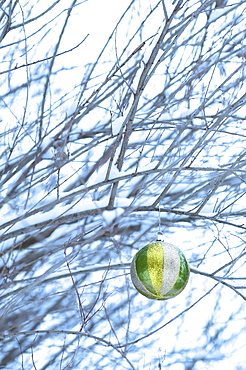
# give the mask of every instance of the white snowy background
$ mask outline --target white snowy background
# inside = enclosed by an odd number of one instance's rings
[[[108,369],[235,370],[246,369],[245,268],[245,171],[246,103],[245,67],[246,5],[244,1],[154,1],[99,0],[77,1],[60,0],[51,2],[39,1],[1,1],[0,88],[0,183],[1,333],[0,369]],[[178,246],[186,255],[192,271],[187,287],[179,296],[167,301],[151,301],[136,292],[129,278],[129,263],[138,250],[156,238],[158,231],[162,232],[166,241]]]

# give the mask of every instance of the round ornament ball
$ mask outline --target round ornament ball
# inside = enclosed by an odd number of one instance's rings
[[[184,289],[188,281],[190,272],[188,263],[183,253],[174,245],[160,241],[156,241],[147,245],[138,251],[134,257],[131,264],[131,278],[134,285],[138,292],[149,298],[157,300],[165,300],[176,296]]]

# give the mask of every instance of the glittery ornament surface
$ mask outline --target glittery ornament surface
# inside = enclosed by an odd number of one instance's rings
[[[179,249],[171,244],[158,241],[149,244],[141,249],[135,256],[131,265],[131,278],[136,289],[142,294],[153,299],[168,299],[180,293],[186,285],[189,277],[189,268],[185,257]]]
[[[161,294],[162,286],[162,276],[164,264],[164,257],[163,248],[160,248],[158,241],[157,243],[152,243],[149,247],[147,253],[147,266],[152,283],[155,291],[158,296]]]

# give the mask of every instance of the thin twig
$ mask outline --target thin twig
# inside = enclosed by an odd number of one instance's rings
[[[18,66],[16,66],[13,68],[0,72],[0,75],[6,73],[12,72],[24,67],[26,68],[27,67],[44,62],[48,60],[50,60],[54,58],[54,55],[48,57],[38,60],[39,61],[29,62],[29,63]],[[56,54],[56,57],[63,55],[72,51],[79,47],[86,39],[89,35],[90,34],[87,34],[84,39],[75,46],[70,49],[64,51]]]

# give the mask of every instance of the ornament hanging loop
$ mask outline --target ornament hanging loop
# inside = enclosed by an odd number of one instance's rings
[[[164,242],[164,238],[165,239],[163,234],[160,230],[159,232],[158,230],[157,237],[156,241],[159,241]]]

